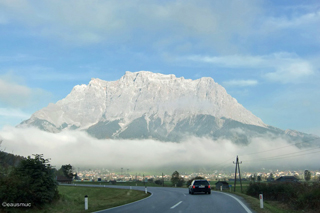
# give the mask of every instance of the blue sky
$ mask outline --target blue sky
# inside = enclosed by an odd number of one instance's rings
[[[0,0],[0,129],[7,125],[15,126],[23,120],[27,119],[36,111],[67,96],[75,85],[88,83],[92,77],[110,81],[118,80],[126,71],[137,71],[144,70],[193,79],[204,77],[211,77],[222,86],[245,107],[259,117],[267,124],[283,129],[293,129],[304,132],[320,135],[320,5],[319,1],[297,1],[229,0],[223,1],[201,0],[174,0],[170,1],[130,0],[126,1],[112,0],[108,1],[58,0],[31,1],[21,0]]]

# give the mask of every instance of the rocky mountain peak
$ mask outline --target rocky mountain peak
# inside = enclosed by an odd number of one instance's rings
[[[174,75],[167,75],[148,71],[132,72],[127,71],[119,80],[113,81],[106,81],[96,78],[92,78],[88,85],[78,85],[74,87],[70,94],[55,104],[51,104],[44,108],[33,114],[31,118],[23,123],[27,125],[36,123],[41,126],[43,122],[41,121],[46,121],[45,126],[40,127],[49,131],[60,131],[64,129],[74,129],[74,128],[86,130],[101,124],[115,123],[114,130],[111,135],[116,136],[131,128],[132,123],[140,119],[146,127],[145,131],[150,131],[151,125],[160,125],[165,138],[182,122],[189,119],[198,119],[199,115],[215,118],[214,122],[219,128],[228,119],[248,125],[252,125],[262,127],[268,127],[261,120],[246,109],[227,93],[225,89],[211,78],[205,77],[194,80],[181,77],[178,78]]]

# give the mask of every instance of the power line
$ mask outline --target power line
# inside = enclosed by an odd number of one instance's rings
[[[304,153],[305,152],[316,149],[319,149],[320,147],[315,147],[313,148],[301,150],[297,152],[290,153],[274,156],[263,158],[256,159],[253,161],[275,160],[289,158],[306,155],[308,154],[312,154],[320,152],[320,151],[319,151]],[[280,147],[268,150],[263,151],[244,154],[241,156],[246,156],[259,154],[269,152],[294,146],[301,144],[305,144],[307,142],[299,142],[285,146]],[[232,158],[217,164],[213,166],[218,167],[217,170],[220,170],[232,166],[228,163],[234,158]],[[247,161],[252,161],[254,160],[244,160]]]
[[[272,151],[281,149],[297,145],[298,144],[302,144],[306,142],[300,142],[298,143],[297,143],[286,146],[276,148],[264,151],[257,152],[241,155],[244,156],[249,155],[253,155],[263,153]],[[319,148],[318,146],[317,148]],[[313,147],[312,149],[314,149]]]
[[[274,160],[283,159],[295,157],[300,156],[312,154],[317,153],[319,153],[320,151],[319,149],[318,151],[305,153],[301,154],[297,153],[292,153],[286,154],[287,156],[282,155],[269,157],[265,158],[255,159],[250,161],[261,161]]]
[[[215,165],[214,166],[218,167],[217,170],[225,168],[225,165],[229,164],[231,160],[235,159],[233,158],[231,158]]]

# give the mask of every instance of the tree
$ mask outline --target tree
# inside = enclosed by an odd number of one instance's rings
[[[184,182],[184,178],[180,177],[179,172],[175,171],[176,172],[173,172],[171,180],[172,184],[172,185],[180,187],[184,184],[185,180]]]
[[[262,178],[260,174],[258,177],[257,175],[257,181],[260,182],[261,182]]]
[[[254,176],[252,175],[251,174],[249,178],[250,182],[254,182]]]
[[[74,176],[73,171],[73,169],[71,165],[69,164],[65,164],[67,165],[62,165],[60,169],[55,173],[60,176],[64,176],[68,178],[72,178]]]
[[[159,179],[155,181],[155,184],[159,185],[163,185],[163,180],[159,180]]]
[[[272,174],[271,172],[269,178],[272,179],[274,178],[273,172]]]
[[[304,177],[305,181],[310,181],[311,177],[311,172],[309,170],[305,170],[304,173]]]
[[[68,165],[64,165],[62,166],[63,172],[66,177],[72,178],[74,176],[73,173],[73,169],[71,165],[69,163]]]
[[[43,204],[52,202],[55,199],[59,197],[57,185],[54,174],[54,171],[50,164],[48,159],[44,159],[42,155],[36,154],[32,159],[29,155],[27,159],[21,160],[17,167],[13,168],[10,174],[0,180],[0,199],[8,203],[30,203],[34,206],[38,206]]]
[[[190,186],[192,181],[196,179],[205,179],[205,178],[200,176],[196,176],[196,177],[191,179],[187,181],[186,185],[189,186]]]
[[[75,173],[74,178],[76,180],[81,180],[81,178],[76,174],[78,173]]]
[[[178,183],[180,177],[179,172],[175,171],[176,172],[173,172],[171,179],[172,184],[175,185]]]

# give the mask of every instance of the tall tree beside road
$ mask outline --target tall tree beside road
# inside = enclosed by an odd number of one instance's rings
[[[180,187],[184,184],[185,180],[184,182],[184,178],[181,177],[179,173],[180,172],[174,171],[176,172],[173,172],[171,180],[172,184],[172,185]]]

